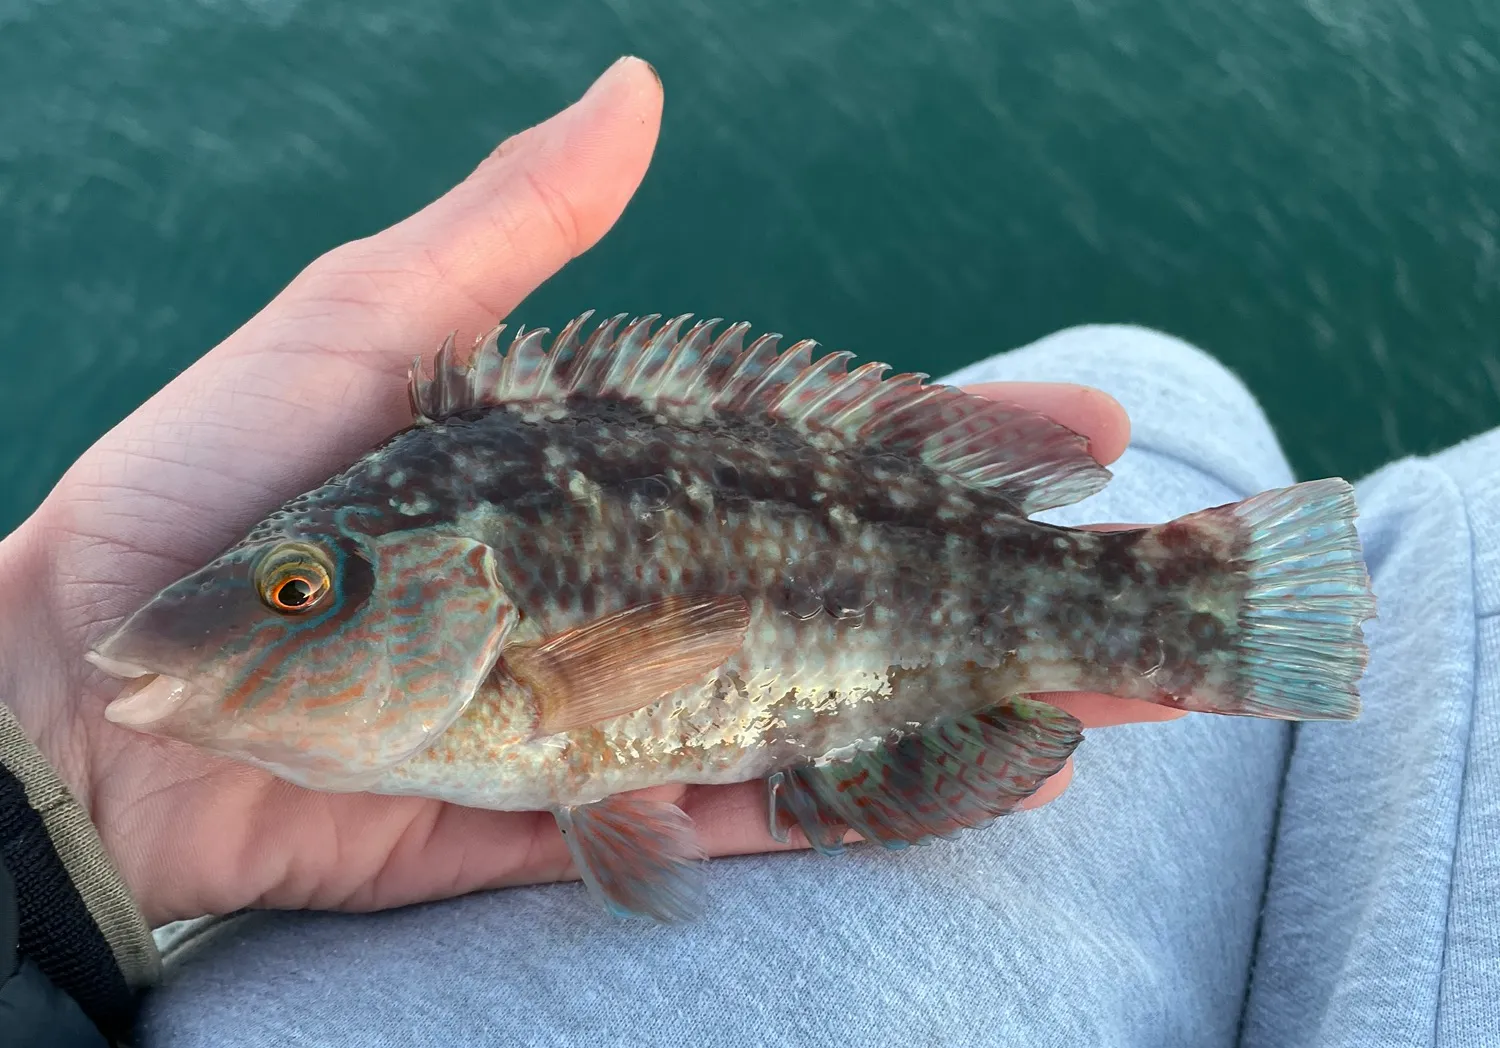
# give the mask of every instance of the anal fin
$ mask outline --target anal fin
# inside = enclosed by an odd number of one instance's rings
[[[640,916],[667,922],[688,920],[700,913],[704,904],[703,861],[707,856],[698,841],[693,821],[677,806],[663,802],[616,796],[586,805],[558,807],[553,813],[582,879],[592,893],[613,914],[623,917]]]
[[[1081,724],[1068,713],[1039,702],[1014,698],[963,717],[946,718],[921,731],[894,734],[879,745],[846,758],[817,760],[784,768],[768,778],[772,838],[785,842],[792,824],[799,824],[815,849],[828,855],[841,851],[843,838],[849,829],[890,849],[927,843],[936,837],[950,837],[962,829],[978,827],[1011,812],[1062,767],[1082,739]]]

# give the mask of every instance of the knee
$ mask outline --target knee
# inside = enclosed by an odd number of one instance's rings
[[[1114,369],[1126,374],[1158,376],[1164,372],[1204,388],[1232,390],[1253,405],[1249,391],[1232,371],[1207,352],[1180,338],[1154,329],[1132,324],[1086,324],[1060,330],[1012,351],[1017,358],[1041,357],[1076,361],[1087,366]]]

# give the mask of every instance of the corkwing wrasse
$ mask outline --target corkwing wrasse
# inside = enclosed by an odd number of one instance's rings
[[[766,781],[771,833],[781,840],[797,825],[820,851],[838,851],[849,830],[893,848],[946,836],[1011,812],[1064,764],[1082,737],[1075,718],[1024,695],[1081,688],[1207,713],[1294,719],[1352,719],[1367,654],[1360,625],[1374,613],[1349,486],[1338,479],[1299,484],[1149,528],[1104,533],[1051,526],[1029,518],[1097,492],[1110,477],[1078,434],[1038,414],[872,365],[766,335],[745,344],[749,325],[615,317],[584,335],[585,314],[550,339],[545,328],[517,334],[503,349],[497,327],[465,362],[444,346],[428,379],[418,361],[409,380],[413,423],[316,489],[290,500],[208,565],[165,589],[99,644],[90,659],[130,683],[106,713],[114,721],[226,754],[313,789],[417,795],[481,808],[554,811],[585,882],[613,911],[676,919],[699,908],[701,854],[690,820],[674,805],[625,795],[655,784]]]

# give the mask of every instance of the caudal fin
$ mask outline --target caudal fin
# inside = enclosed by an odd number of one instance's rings
[[[1234,707],[1219,712],[1292,720],[1343,720],[1357,717],[1361,705],[1357,684],[1369,659],[1361,623],[1375,616],[1375,601],[1354,522],[1357,513],[1352,487],[1341,479],[1324,479],[1262,493],[1241,502],[1193,515],[1233,519],[1247,544],[1237,558],[1250,583],[1239,614],[1238,677]]]

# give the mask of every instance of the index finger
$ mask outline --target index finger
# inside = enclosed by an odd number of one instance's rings
[[[1096,388],[1068,383],[1020,382],[987,382],[962,387],[967,391],[993,400],[1009,402],[1047,416],[1088,439],[1090,452],[1104,466],[1117,460],[1128,444],[1130,435],[1130,420],[1123,406],[1109,394]]]

